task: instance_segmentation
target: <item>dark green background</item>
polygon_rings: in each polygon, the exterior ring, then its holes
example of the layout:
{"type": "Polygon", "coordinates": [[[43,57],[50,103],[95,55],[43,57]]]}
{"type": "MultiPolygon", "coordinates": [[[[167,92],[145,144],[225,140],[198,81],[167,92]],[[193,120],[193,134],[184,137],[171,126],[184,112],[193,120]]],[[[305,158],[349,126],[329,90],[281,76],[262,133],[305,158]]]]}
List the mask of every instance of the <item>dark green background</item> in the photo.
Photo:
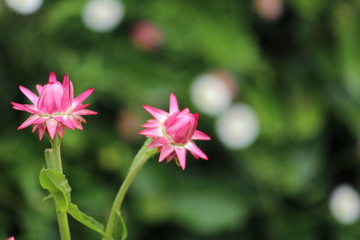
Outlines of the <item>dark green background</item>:
{"type": "MultiPolygon", "coordinates": [[[[244,150],[230,151],[220,143],[214,131],[215,118],[201,114],[198,128],[211,136],[212,140],[197,143],[209,157],[209,161],[195,160],[188,155],[187,168],[184,172],[174,164],[157,163],[156,158],[147,163],[131,188],[124,204],[124,216],[129,226],[129,239],[172,239],[176,240],[295,239],[360,239],[360,223],[346,226],[337,223],[329,211],[328,204],[329,195],[338,184],[347,183],[359,189],[360,79],[360,5],[358,1],[292,0],[284,1],[284,12],[278,20],[266,21],[255,12],[252,1],[220,0],[197,1],[182,0],[125,0],[126,16],[120,25],[111,33],[95,33],[83,26],[80,15],[85,1],[45,1],[40,11],[28,16],[16,14],[0,2],[0,238],[5,239],[10,235],[15,235],[17,240],[47,240],[59,239],[52,201],[41,202],[46,193],[38,184],[38,174],[44,163],[43,150],[50,145],[45,138],[41,143],[29,129],[17,131],[17,127],[29,115],[11,109],[10,101],[24,103],[28,101],[18,89],[19,84],[35,91],[35,84],[46,84],[50,72],[54,71],[60,81],[66,73],[74,83],[76,96],[90,87],[96,90],[87,101],[99,115],[88,117],[84,132],[67,130],[62,144],[64,168],[73,190],[72,199],[84,211],[104,223],[113,199],[132,158],[145,139],[141,136],[133,138],[126,137],[118,131],[118,121],[127,114],[134,116],[135,133],[150,116],[142,108],[142,103],[167,110],[169,93],[177,94],[181,108],[190,107],[192,112],[200,112],[190,102],[189,89],[194,77],[216,68],[232,72],[239,80],[240,91],[235,100],[251,105],[258,114],[261,130],[260,136],[252,146],[244,150]],[[134,24],[140,20],[148,20],[162,28],[165,40],[161,48],[153,52],[142,51],[132,43],[129,34],[134,24]]],[[[73,239],[100,239],[100,236],[71,220],[73,239]]]]}

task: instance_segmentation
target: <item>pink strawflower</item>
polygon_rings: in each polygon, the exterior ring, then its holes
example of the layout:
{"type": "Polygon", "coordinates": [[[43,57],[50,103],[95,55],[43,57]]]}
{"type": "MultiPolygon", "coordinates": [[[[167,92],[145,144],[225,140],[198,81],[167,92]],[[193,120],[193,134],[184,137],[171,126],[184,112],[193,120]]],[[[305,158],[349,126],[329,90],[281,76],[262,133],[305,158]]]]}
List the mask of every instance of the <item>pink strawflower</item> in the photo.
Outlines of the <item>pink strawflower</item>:
{"type": "Polygon", "coordinates": [[[160,153],[159,162],[161,162],[166,159],[167,162],[171,161],[175,157],[176,157],[181,168],[185,170],[186,162],[186,150],[190,151],[191,153],[196,159],[201,158],[207,161],[208,157],[194,144],[193,140],[210,140],[210,137],[204,133],[196,129],[198,121],[199,113],[191,114],[188,108],[186,108],[181,111],[179,109],[177,99],[175,95],[171,93],[170,98],[170,109],[169,113],[159,109],[146,105],[144,105],[145,110],[151,114],[156,119],[151,119],[142,125],[145,129],[138,133],[154,139],[149,145],[148,148],[158,148],[160,153]]]}
{"type": "Polygon", "coordinates": [[[33,104],[22,104],[11,102],[14,109],[24,111],[31,113],[30,117],[19,126],[18,130],[25,128],[31,125],[33,125],[32,133],[38,130],[39,139],[42,140],[45,131],[49,134],[50,138],[53,139],[57,133],[62,138],[66,127],[72,130],[76,128],[82,130],[82,123],[86,123],[86,120],[81,115],[94,115],[98,113],[96,111],[84,109],[91,104],[81,104],[95,89],[89,89],[84,92],[74,99],[73,83],[69,79],[68,75],[64,75],[63,83],[58,82],[54,73],[50,73],[48,84],[42,85],[35,85],[39,96],[38,96],[26,88],[22,86],[19,87],[21,91],[33,104]]]}
{"type": "Polygon", "coordinates": [[[16,239],[12,236],[7,239],[8,240],[14,240],[16,239]]]}

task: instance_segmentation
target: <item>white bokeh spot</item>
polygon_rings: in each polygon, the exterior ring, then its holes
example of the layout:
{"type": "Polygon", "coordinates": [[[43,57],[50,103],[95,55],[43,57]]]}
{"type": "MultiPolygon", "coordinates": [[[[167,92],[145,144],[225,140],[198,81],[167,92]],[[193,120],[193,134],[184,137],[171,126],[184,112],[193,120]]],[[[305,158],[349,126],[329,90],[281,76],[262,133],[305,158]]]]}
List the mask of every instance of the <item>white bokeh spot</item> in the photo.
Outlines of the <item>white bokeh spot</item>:
{"type": "Polygon", "coordinates": [[[191,86],[191,99],[195,106],[202,112],[206,114],[215,116],[220,114],[226,110],[230,106],[232,98],[232,93],[231,91],[224,81],[214,74],[209,73],[198,76],[191,86]]]}
{"type": "Polygon", "coordinates": [[[345,224],[351,224],[357,221],[359,217],[360,213],[360,201],[359,194],[350,186],[346,184],[342,184],[335,188],[330,197],[330,201],[329,205],[331,212],[338,222],[345,224]]]}
{"type": "Polygon", "coordinates": [[[27,15],[31,14],[35,12],[42,6],[43,2],[43,0],[5,0],[5,4],[11,9],[20,14],[27,15]]]}
{"type": "Polygon", "coordinates": [[[227,111],[220,116],[217,120],[215,124],[215,129],[218,137],[222,143],[226,146],[231,149],[243,149],[249,147],[256,139],[259,133],[259,123],[258,118],[254,110],[249,106],[245,104],[239,103],[233,106],[227,111]]]}
{"type": "Polygon", "coordinates": [[[82,18],[85,25],[90,29],[97,32],[107,32],[112,30],[118,26],[118,25],[124,17],[125,11],[123,4],[117,0],[89,0],[83,10],[82,18]]]}

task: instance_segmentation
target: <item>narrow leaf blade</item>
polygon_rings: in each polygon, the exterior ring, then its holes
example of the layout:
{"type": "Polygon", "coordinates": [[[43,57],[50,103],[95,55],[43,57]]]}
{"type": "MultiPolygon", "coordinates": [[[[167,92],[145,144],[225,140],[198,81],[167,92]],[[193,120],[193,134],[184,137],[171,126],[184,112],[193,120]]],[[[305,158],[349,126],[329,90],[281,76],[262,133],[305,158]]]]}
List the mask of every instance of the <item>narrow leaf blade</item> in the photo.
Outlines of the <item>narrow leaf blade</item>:
{"type": "Polygon", "coordinates": [[[76,220],[92,230],[97,232],[101,234],[102,235],[104,235],[104,228],[103,224],[100,223],[90,216],[89,216],[81,211],[79,209],[77,205],[72,203],[69,205],[68,212],[75,220],[76,220]]]}
{"type": "Polygon", "coordinates": [[[118,220],[114,230],[113,233],[113,239],[125,240],[126,239],[128,234],[125,222],[122,217],[120,211],[116,211],[117,217],[118,215],[118,220]]]}

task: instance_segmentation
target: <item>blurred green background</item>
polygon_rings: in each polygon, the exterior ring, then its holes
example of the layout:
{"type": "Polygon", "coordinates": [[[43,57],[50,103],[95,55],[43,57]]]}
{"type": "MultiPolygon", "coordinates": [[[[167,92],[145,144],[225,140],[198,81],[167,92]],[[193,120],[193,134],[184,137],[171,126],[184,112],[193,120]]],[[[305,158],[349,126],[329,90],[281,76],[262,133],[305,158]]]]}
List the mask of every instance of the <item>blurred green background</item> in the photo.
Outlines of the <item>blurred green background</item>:
{"type": "MultiPolygon", "coordinates": [[[[0,239],[15,235],[17,240],[38,240],[59,239],[52,201],[41,201],[47,194],[38,184],[38,173],[44,165],[43,149],[50,146],[45,137],[41,143],[29,128],[17,132],[16,127],[29,115],[11,109],[10,101],[29,103],[18,88],[19,84],[35,91],[35,84],[46,84],[50,72],[56,72],[59,81],[66,73],[74,83],[76,96],[90,87],[96,90],[87,101],[99,115],[88,116],[84,131],[66,131],[62,146],[64,169],[72,187],[72,199],[83,211],[105,223],[113,199],[133,157],[146,138],[136,134],[141,129],[140,125],[151,117],[141,106],[146,104],[167,110],[170,92],[176,93],[181,108],[190,107],[191,111],[201,113],[198,128],[211,136],[213,140],[196,142],[208,156],[210,161],[196,160],[188,154],[187,167],[184,172],[172,162],[158,164],[156,157],[147,163],[130,189],[124,204],[124,216],[128,224],[129,239],[219,240],[254,239],[360,239],[360,223],[340,224],[332,215],[328,206],[330,193],[338,184],[347,183],[359,190],[360,78],[360,2],[356,0],[338,1],[312,0],[264,1],[216,0],[201,1],[179,0],[124,0],[125,16],[113,30],[106,32],[95,32],[85,26],[81,17],[86,1],[62,0],[45,1],[39,10],[29,15],[22,15],[12,10],[1,0],[0,5],[0,113],[0,239]],[[260,134],[254,143],[246,149],[229,150],[218,138],[214,129],[216,117],[208,116],[195,107],[190,97],[190,87],[196,76],[216,69],[231,72],[240,88],[233,102],[244,102],[253,108],[259,118],[260,134]],[[135,44],[131,34],[134,27],[141,21],[147,21],[156,25],[163,36],[163,42],[150,50],[140,44],[135,44]]],[[[98,235],[70,219],[74,239],[101,239],[98,235]]]]}

